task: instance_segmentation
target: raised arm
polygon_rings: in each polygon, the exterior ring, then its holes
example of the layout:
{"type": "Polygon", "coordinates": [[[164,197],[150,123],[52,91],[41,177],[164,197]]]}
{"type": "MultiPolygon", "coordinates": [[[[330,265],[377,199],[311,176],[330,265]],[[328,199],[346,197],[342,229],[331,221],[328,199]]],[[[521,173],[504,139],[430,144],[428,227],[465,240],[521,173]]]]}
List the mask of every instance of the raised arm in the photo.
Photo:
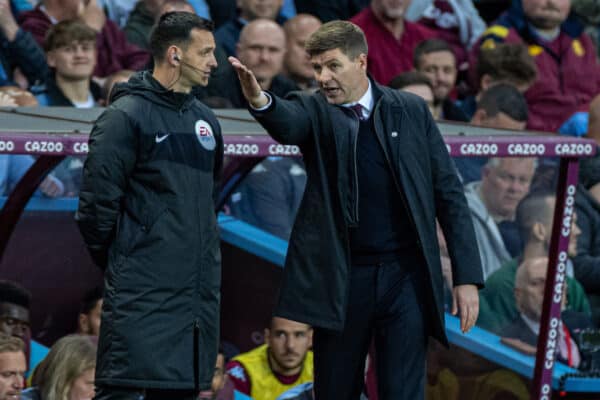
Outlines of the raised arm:
{"type": "Polygon", "coordinates": [[[295,96],[295,100],[286,100],[277,96],[272,93],[263,91],[252,71],[243,64],[235,57],[229,57],[229,61],[236,71],[242,90],[242,92],[249,104],[250,111],[257,120],[267,131],[274,139],[281,143],[288,144],[302,145],[310,139],[311,123],[308,115],[308,110],[304,108],[299,100],[299,96],[295,96]]]}

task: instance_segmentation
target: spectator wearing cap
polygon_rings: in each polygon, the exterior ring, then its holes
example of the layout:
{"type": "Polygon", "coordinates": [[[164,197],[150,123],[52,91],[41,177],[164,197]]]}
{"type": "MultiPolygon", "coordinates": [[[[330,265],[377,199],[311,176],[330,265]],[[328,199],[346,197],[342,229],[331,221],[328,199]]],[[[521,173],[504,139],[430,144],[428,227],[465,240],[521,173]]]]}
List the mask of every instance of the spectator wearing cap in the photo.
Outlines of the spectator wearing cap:
{"type": "Polygon", "coordinates": [[[29,361],[29,371],[32,371],[36,366],[48,353],[48,349],[31,340],[30,315],[30,309],[31,295],[29,291],[13,281],[0,281],[0,332],[19,338],[24,342],[29,361]]]}
{"type": "Polygon", "coordinates": [[[573,258],[575,276],[583,286],[587,293],[592,310],[593,320],[597,326],[600,321],[600,153],[593,158],[586,158],[580,160],[579,183],[575,199],[575,207],[577,214],[577,223],[581,230],[577,245],[578,251],[577,256],[573,258]]]}

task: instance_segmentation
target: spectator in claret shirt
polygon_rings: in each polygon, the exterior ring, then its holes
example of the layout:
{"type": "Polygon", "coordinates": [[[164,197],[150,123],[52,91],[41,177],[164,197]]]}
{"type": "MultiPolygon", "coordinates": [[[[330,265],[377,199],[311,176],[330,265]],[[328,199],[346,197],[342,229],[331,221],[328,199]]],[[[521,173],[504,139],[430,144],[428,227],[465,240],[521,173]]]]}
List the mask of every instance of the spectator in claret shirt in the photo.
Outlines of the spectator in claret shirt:
{"type": "Polygon", "coordinates": [[[581,130],[570,131],[568,127],[582,125],[575,123],[581,115],[577,112],[586,111],[593,97],[600,92],[600,70],[597,60],[596,50],[590,38],[583,31],[583,26],[571,13],[571,0],[513,0],[511,8],[498,19],[483,35],[479,45],[475,47],[471,56],[477,58],[480,49],[494,48],[498,43],[524,43],[535,60],[538,71],[537,81],[525,92],[529,107],[528,129],[556,132],[560,129],[564,133],[580,135],[587,131],[585,124],[581,130]]]}
{"type": "Polygon", "coordinates": [[[130,69],[137,70],[143,68],[149,60],[149,53],[128,42],[124,34],[114,22],[106,18],[105,14],[98,6],[95,0],[86,1],[82,0],[77,1],[63,0],[43,0],[34,10],[23,13],[19,17],[19,21],[23,30],[30,32],[39,44],[43,46],[46,34],[51,26],[61,21],[75,19],[81,19],[89,26],[97,32],[96,48],[97,52],[97,64],[93,74],[96,77],[103,78],[122,69],[130,69]]]}
{"type": "Polygon", "coordinates": [[[370,5],[350,20],[363,30],[369,47],[367,68],[375,80],[382,84],[388,84],[392,78],[401,73],[412,69],[413,52],[417,44],[424,40],[436,36],[433,32],[421,25],[405,20],[405,14],[409,1],[395,2],[388,0],[372,0],[370,5]]]}

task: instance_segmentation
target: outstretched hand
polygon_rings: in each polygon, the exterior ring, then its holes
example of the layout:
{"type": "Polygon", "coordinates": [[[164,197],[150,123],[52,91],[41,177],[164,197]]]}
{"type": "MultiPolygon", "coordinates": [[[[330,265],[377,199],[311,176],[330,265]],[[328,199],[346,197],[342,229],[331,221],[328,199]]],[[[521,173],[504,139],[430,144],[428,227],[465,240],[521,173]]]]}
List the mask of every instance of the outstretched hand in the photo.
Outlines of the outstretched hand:
{"type": "Polygon", "coordinates": [[[479,303],[478,290],[476,285],[466,284],[464,285],[458,285],[453,288],[452,294],[453,300],[452,311],[452,315],[460,314],[460,319],[461,331],[464,333],[468,332],[476,323],[479,311],[479,303]]]}
{"type": "Polygon", "coordinates": [[[228,60],[236,71],[240,82],[243,94],[246,99],[253,108],[260,108],[268,104],[269,99],[264,93],[252,71],[249,69],[236,58],[230,56],[228,60]]]}

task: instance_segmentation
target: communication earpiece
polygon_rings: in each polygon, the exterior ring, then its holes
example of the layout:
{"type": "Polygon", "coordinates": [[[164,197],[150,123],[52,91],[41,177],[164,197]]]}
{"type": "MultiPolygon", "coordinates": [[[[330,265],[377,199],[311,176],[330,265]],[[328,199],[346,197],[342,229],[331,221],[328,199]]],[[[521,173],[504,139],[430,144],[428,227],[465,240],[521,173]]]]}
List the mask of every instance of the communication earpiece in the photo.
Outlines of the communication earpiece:
{"type": "Polygon", "coordinates": [[[175,54],[173,57],[173,60],[177,61],[181,61],[178,55],[179,54],[175,54]]]}

